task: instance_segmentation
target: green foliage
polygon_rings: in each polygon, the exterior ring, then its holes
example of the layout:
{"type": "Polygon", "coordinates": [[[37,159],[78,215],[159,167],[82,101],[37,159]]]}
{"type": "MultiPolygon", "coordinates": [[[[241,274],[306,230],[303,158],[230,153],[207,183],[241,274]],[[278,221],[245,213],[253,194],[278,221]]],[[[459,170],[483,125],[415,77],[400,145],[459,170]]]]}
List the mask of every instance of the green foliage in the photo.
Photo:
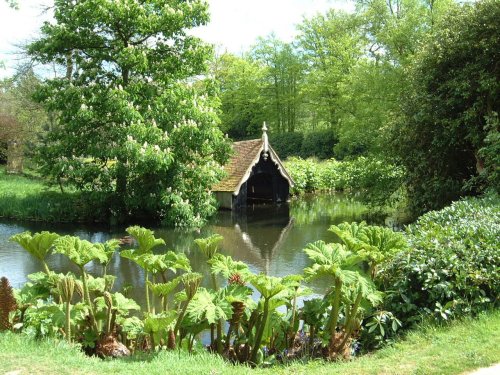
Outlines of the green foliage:
{"type": "Polygon", "coordinates": [[[210,324],[214,324],[221,319],[228,320],[231,318],[232,312],[231,304],[227,300],[222,298],[216,293],[204,288],[199,288],[195,296],[189,305],[187,313],[191,319],[198,322],[202,322],[206,321],[210,324]]]}
{"type": "Polygon", "coordinates": [[[498,191],[496,158],[493,154],[497,146],[493,141],[498,138],[498,124],[495,119],[500,110],[498,68],[500,41],[497,24],[500,12],[497,0],[487,0],[464,5],[450,12],[439,22],[428,42],[417,56],[414,66],[407,72],[413,81],[403,104],[403,116],[393,130],[392,139],[393,151],[407,170],[406,182],[412,211],[417,214],[433,209],[438,209],[465,194],[475,194],[490,186],[498,191]]]}
{"type": "Polygon", "coordinates": [[[137,226],[127,227],[127,233],[134,237],[137,242],[139,246],[136,251],[139,255],[151,252],[154,247],[161,245],[165,245],[165,241],[162,239],[158,239],[154,237],[154,231],[141,227],[137,226]]]}
{"type": "Polygon", "coordinates": [[[109,198],[109,215],[119,221],[131,216],[159,218],[170,224],[199,226],[216,209],[208,188],[221,179],[223,172],[221,166],[227,159],[230,146],[219,130],[211,81],[194,86],[187,83],[192,77],[203,74],[212,49],[187,33],[187,29],[208,23],[207,3],[200,1],[166,3],[153,0],[116,2],[95,0],[74,5],[64,1],[54,2],[54,21],[43,25],[40,38],[28,46],[28,52],[37,62],[62,64],[66,69],[66,76],[45,80],[35,96],[57,120],[57,124],[45,138],[39,152],[42,173],[53,181],[76,187],[80,191],[97,191],[109,198]]]}
{"type": "Polygon", "coordinates": [[[277,153],[283,160],[292,156],[301,156],[300,153],[304,139],[304,132],[286,132],[284,133],[271,133],[269,137],[270,142],[273,148],[277,153]]]}
{"type": "Polygon", "coordinates": [[[299,109],[301,102],[300,84],[303,78],[305,67],[296,46],[291,43],[286,43],[279,40],[272,34],[265,38],[259,37],[256,44],[250,52],[250,56],[261,64],[264,68],[263,84],[261,90],[262,98],[270,128],[279,133],[287,131],[291,132],[295,131],[298,124],[299,109]]]}
{"type": "Polygon", "coordinates": [[[304,249],[304,251],[313,262],[313,265],[304,269],[304,273],[310,278],[313,278],[323,276],[330,276],[344,283],[348,283],[353,281],[356,273],[356,266],[361,262],[362,258],[347,250],[343,245],[336,243],[327,244],[323,240],[308,244],[304,249]]]}
{"type": "Polygon", "coordinates": [[[18,66],[18,72],[13,77],[0,80],[0,160],[7,163],[7,170],[11,173],[22,173],[26,157],[32,156],[33,152],[33,146],[37,145],[38,138],[46,132],[49,121],[50,120],[41,105],[33,100],[33,94],[40,84],[40,79],[36,76],[31,67],[22,66],[18,66]]]}
{"type": "Polygon", "coordinates": [[[500,234],[500,202],[498,196],[479,198],[471,198],[456,202],[442,210],[430,212],[424,215],[414,224],[407,228],[407,236],[409,249],[398,254],[392,262],[382,269],[381,274],[387,295],[386,304],[388,310],[393,312],[405,325],[420,320],[422,316],[430,315],[440,319],[446,319],[450,316],[460,316],[481,311],[492,305],[497,305],[500,291],[500,284],[498,276],[498,268],[500,264],[498,249],[500,234]]]}
{"type": "Polygon", "coordinates": [[[294,181],[294,186],[292,189],[292,193],[300,193],[311,192],[321,190],[322,186],[318,170],[318,164],[311,159],[290,158],[286,161],[285,165],[292,178],[294,181]]]}
{"type": "Polygon", "coordinates": [[[359,157],[353,160],[340,162],[334,159],[322,162],[317,162],[312,159],[291,158],[287,160],[285,164],[295,183],[292,192],[296,194],[318,191],[343,191],[360,192],[362,200],[372,205],[382,207],[388,205],[393,205],[403,198],[401,186],[404,174],[403,169],[380,159],[359,157]]]}
{"type": "Polygon", "coordinates": [[[304,138],[301,147],[301,154],[300,156],[304,158],[315,157],[319,159],[328,159],[334,157],[334,147],[338,140],[336,134],[330,129],[323,130],[309,131],[304,134],[304,138]]]}
{"type": "Polygon", "coordinates": [[[251,274],[247,264],[243,262],[239,261],[235,261],[229,256],[225,256],[221,254],[216,254],[210,259],[209,263],[211,266],[211,272],[216,275],[221,275],[227,279],[236,274],[244,280],[251,274]]]}
{"type": "Polygon", "coordinates": [[[270,299],[287,288],[287,284],[283,282],[283,278],[264,275],[263,273],[258,275],[254,275],[250,280],[250,282],[254,287],[261,295],[265,299],[270,299]]]}
{"type": "Polygon", "coordinates": [[[168,297],[176,288],[182,280],[181,276],[179,276],[166,283],[152,283],[150,282],[148,283],[149,287],[154,294],[164,298],[168,297]]]}
{"type": "MultiPolygon", "coordinates": [[[[311,336],[309,346],[313,345],[315,335],[319,335],[324,341],[328,341],[328,358],[337,358],[344,355],[355,332],[362,329],[364,317],[372,315],[371,324],[366,326],[363,339],[363,343],[367,348],[375,342],[385,340],[385,330],[381,338],[374,334],[373,317],[379,316],[383,313],[373,309],[383,302],[383,294],[377,290],[376,279],[376,265],[385,264],[397,252],[406,249],[406,242],[401,234],[395,233],[391,229],[374,226],[367,226],[364,222],[359,224],[355,223],[343,223],[329,228],[342,239],[343,244],[335,243],[326,244],[323,240],[308,244],[304,251],[313,262],[312,266],[305,268],[304,272],[309,279],[319,277],[329,277],[333,281],[332,288],[325,292],[324,301],[315,300],[304,306],[305,324],[309,324],[311,336]],[[326,319],[323,317],[329,304],[331,308],[326,319]]],[[[396,322],[394,332],[400,327],[396,322]]]]}
{"type": "Polygon", "coordinates": [[[115,252],[119,249],[120,245],[120,241],[116,239],[112,239],[110,240],[109,240],[104,243],[96,243],[95,246],[102,252],[106,255],[106,261],[100,263],[103,265],[103,275],[105,276],[107,273],[107,268],[111,261],[115,252]]]}
{"type": "Polygon", "coordinates": [[[363,222],[358,225],[357,223],[344,223],[332,226],[328,229],[335,233],[342,241],[346,246],[360,256],[363,260],[367,262],[370,268],[372,278],[375,278],[377,265],[390,260],[396,253],[400,253],[408,248],[407,240],[402,233],[395,232],[389,228],[377,226],[368,226],[363,222]]]}
{"type": "Polygon", "coordinates": [[[220,87],[221,113],[220,112],[221,126],[221,130],[228,134],[232,139],[239,140],[260,135],[260,128],[262,124],[266,119],[263,100],[260,91],[261,91],[264,78],[264,68],[257,62],[247,58],[242,58],[226,53],[216,60],[212,67],[215,77],[220,87]]]}
{"type": "Polygon", "coordinates": [[[356,61],[362,55],[362,35],[357,26],[359,22],[355,15],[331,9],[325,14],[318,14],[310,19],[306,19],[298,26],[299,32],[298,41],[308,65],[308,73],[305,79],[305,90],[308,94],[308,100],[311,106],[311,110],[316,122],[321,122],[331,128],[338,125],[341,115],[340,99],[343,93],[343,88],[356,61]]]}
{"type": "Polygon", "coordinates": [[[487,132],[484,142],[484,146],[479,150],[478,154],[480,158],[484,159],[484,171],[480,172],[480,177],[483,178],[486,176],[486,180],[489,186],[499,191],[500,183],[500,133],[498,130],[500,127],[498,113],[492,113],[486,117],[485,131],[487,132]]]}
{"type": "Polygon", "coordinates": [[[236,362],[256,364],[270,362],[286,353],[291,358],[314,357],[319,356],[335,359],[349,356],[355,346],[367,351],[392,341],[400,327],[407,327],[425,313],[443,319],[479,311],[496,304],[500,287],[495,273],[498,266],[499,198],[494,195],[483,199],[459,202],[440,212],[426,214],[403,235],[386,228],[359,223],[343,223],[330,227],[343,243],[313,242],[303,249],[311,262],[302,275],[278,277],[252,273],[246,264],[218,252],[223,237],[216,235],[196,240],[197,245],[206,256],[210,269],[213,288],[204,287],[207,283],[206,276],[192,271],[186,256],[170,251],[153,255],[152,249],[163,242],[155,238],[153,232],[140,227],[128,228],[137,240],[138,249],[120,251],[120,257],[131,259],[144,269],[147,303],[139,318],[129,316],[140,309],[139,305],[118,291],[113,291],[115,276],[96,278],[86,274],[84,265],[93,260],[106,262],[117,243],[95,244],[66,235],[54,241],[55,252],[66,254],[81,270],[82,278],[50,272],[30,275],[30,280],[16,295],[17,309],[14,319],[16,328],[37,337],[62,335],[87,347],[95,347],[100,337],[118,329],[120,339],[137,350],[142,344],[158,350],[165,345],[170,348],[196,348],[198,335],[210,329],[210,348],[236,362]],[[321,277],[329,280],[321,298],[301,299],[313,292],[302,283],[321,277]],[[172,273],[186,271],[172,279],[172,273]],[[251,297],[256,290],[258,301],[251,297]],[[154,297],[161,299],[161,303],[155,303],[154,297]],[[216,282],[217,275],[225,280],[216,282]]]}
{"type": "Polygon", "coordinates": [[[17,234],[11,237],[10,240],[16,242],[32,255],[36,257],[39,261],[45,262],[45,258],[53,251],[53,246],[55,241],[59,238],[58,234],[45,231],[32,235],[29,231],[17,234]]]}
{"type": "Polygon", "coordinates": [[[281,158],[285,159],[291,156],[305,158],[313,157],[321,159],[328,159],[334,157],[334,147],[337,141],[336,134],[330,129],[323,130],[310,130],[306,132],[299,132],[299,131],[283,133],[273,134],[270,137],[270,141],[273,147],[281,158]]]}
{"type": "Polygon", "coordinates": [[[155,315],[150,315],[145,318],[143,328],[144,332],[150,335],[152,342],[154,348],[156,343],[160,343],[161,339],[166,337],[167,331],[173,328],[177,315],[174,310],[173,311],[165,312],[155,315]]]}
{"type": "Polygon", "coordinates": [[[218,234],[214,234],[206,238],[195,239],[195,242],[199,249],[205,256],[209,260],[211,260],[217,252],[220,243],[224,238],[218,234]]]}
{"type": "Polygon", "coordinates": [[[93,260],[97,260],[103,263],[107,262],[108,258],[104,249],[96,246],[92,243],[74,236],[62,236],[57,239],[54,244],[54,252],[57,253],[63,254],[69,258],[69,260],[81,268],[85,265],[93,260]]]}

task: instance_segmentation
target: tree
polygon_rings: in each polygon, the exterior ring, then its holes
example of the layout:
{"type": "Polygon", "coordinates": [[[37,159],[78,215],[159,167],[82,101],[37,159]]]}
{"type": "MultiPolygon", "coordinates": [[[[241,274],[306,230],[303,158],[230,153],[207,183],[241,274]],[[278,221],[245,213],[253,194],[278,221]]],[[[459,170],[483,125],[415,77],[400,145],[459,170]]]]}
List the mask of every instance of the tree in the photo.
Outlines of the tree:
{"type": "Polygon", "coordinates": [[[316,122],[323,123],[332,128],[339,124],[343,109],[339,100],[343,95],[346,79],[362,53],[362,35],[357,27],[358,23],[356,16],[347,13],[331,10],[325,15],[319,15],[303,22],[299,27],[299,46],[302,50],[308,66],[307,77],[305,81],[304,94],[307,99],[316,122]]]}
{"type": "Polygon", "coordinates": [[[214,212],[214,201],[208,189],[222,177],[221,165],[227,160],[229,147],[218,127],[218,119],[213,107],[213,99],[193,85],[193,77],[205,72],[207,59],[211,56],[211,48],[196,38],[187,34],[186,29],[204,24],[208,21],[208,5],[202,1],[122,0],[118,1],[96,0],[55,0],[54,5],[54,22],[43,24],[41,38],[29,45],[28,50],[33,59],[42,63],[56,62],[65,68],[65,76],[45,81],[36,98],[58,117],[58,125],[47,136],[39,154],[42,172],[52,180],[75,186],[82,191],[97,191],[109,197],[111,214],[120,221],[128,215],[153,217],[181,225],[200,225],[207,216],[214,212]]]}
{"type": "Polygon", "coordinates": [[[500,98],[500,34],[498,30],[498,20],[500,16],[499,0],[486,0],[451,11],[438,25],[428,44],[417,56],[417,61],[411,70],[412,88],[405,100],[402,119],[394,130],[393,149],[400,161],[407,169],[407,182],[412,209],[416,213],[439,208],[465,194],[475,194],[490,186],[497,190],[499,186],[498,161],[498,117],[500,98]]]}
{"type": "Polygon", "coordinates": [[[217,59],[215,66],[213,68],[213,74],[220,87],[220,96],[221,104],[220,109],[221,127],[222,131],[226,132],[232,139],[239,140],[247,138],[250,136],[260,136],[262,124],[266,119],[264,98],[262,94],[264,77],[264,68],[258,63],[246,57],[237,57],[228,53],[225,53],[217,59]]]}
{"type": "Polygon", "coordinates": [[[0,154],[4,155],[1,159],[5,158],[7,162],[7,170],[10,172],[22,172],[25,153],[37,143],[47,124],[48,119],[43,107],[32,99],[33,94],[40,83],[40,81],[31,68],[27,69],[20,69],[18,73],[12,77],[0,81],[0,154]]]}
{"type": "Polygon", "coordinates": [[[356,5],[357,30],[362,36],[362,56],[350,70],[348,75],[344,78],[343,95],[338,99],[339,107],[343,109],[339,123],[339,142],[335,147],[335,153],[339,158],[357,154],[375,154],[389,157],[387,144],[392,130],[391,125],[396,121],[404,94],[407,90],[409,77],[407,69],[413,60],[415,54],[424,43],[446,10],[452,6],[450,0],[357,0],[356,5]]]}
{"type": "Polygon", "coordinates": [[[267,118],[273,130],[279,133],[284,132],[292,132],[296,130],[300,109],[301,100],[300,89],[304,74],[304,68],[301,57],[292,44],[279,41],[273,34],[266,38],[258,38],[257,44],[253,48],[251,56],[265,67],[264,77],[265,81],[263,88],[262,95],[265,100],[268,117],[267,118]]]}
{"type": "Polygon", "coordinates": [[[363,20],[363,28],[369,44],[368,53],[376,58],[389,61],[396,66],[403,66],[410,62],[422,43],[449,8],[453,6],[453,0],[356,0],[357,12],[363,20]]]}

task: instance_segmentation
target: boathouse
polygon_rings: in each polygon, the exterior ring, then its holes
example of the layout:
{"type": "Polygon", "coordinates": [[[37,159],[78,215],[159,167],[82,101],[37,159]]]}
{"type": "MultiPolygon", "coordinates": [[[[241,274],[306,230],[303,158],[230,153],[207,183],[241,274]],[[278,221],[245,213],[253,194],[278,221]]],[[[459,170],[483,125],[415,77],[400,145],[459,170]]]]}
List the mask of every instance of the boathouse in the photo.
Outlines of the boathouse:
{"type": "Polygon", "coordinates": [[[264,122],[262,139],[257,139],[233,143],[233,155],[225,168],[227,177],[212,188],[219,203],[219,208],[233,209],[260,202],[278,203],[287,201],[289,197],[289,190],[293,185],[293,181],[278,156],[269,143],[266,126],[264,122]]]}

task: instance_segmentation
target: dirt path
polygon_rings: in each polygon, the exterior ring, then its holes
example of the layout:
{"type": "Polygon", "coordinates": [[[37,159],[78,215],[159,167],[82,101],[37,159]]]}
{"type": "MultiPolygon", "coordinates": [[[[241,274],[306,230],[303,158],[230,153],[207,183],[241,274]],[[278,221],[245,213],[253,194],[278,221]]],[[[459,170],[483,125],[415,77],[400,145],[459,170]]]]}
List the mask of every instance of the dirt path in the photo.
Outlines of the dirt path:
{"type": "Polygon", "coordinates": [[[463,375],[496,375],[500,374],[500,363],[497,364],[487,368],[483,368],[476,370],[472,372],[468,372],[463,375]]]}

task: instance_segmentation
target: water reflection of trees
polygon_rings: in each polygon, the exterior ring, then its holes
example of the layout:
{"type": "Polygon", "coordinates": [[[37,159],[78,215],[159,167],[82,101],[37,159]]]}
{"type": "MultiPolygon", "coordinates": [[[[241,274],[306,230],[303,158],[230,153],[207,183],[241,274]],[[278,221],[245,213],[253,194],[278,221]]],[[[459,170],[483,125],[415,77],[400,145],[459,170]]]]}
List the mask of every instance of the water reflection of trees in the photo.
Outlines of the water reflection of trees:
{"type": "Polygon", "coordinates": [[[290,214],[295,220],[298,225],[304,225],[322,222],[332,225],[345,221],[359,221],[362,217],[368,213],[368,209],[362,204],[354,199],[346,197],[342,195],[331,195],[325,194],[323,195],[306,195],[297,199],[293,199],[290,203],[290,214]]]}
{"type": "MultiPolygon", "coordinates": [[[[330,195],[315,195],[293,200],[290,204],[249,206],[240,211],[221,211],[210,224],[199,230],[177,230],[166,228],[154,228],[156,236],[164,239],[167,245],[154,251],[159,253],[169,250],[185,253],[190,260],[194,271],[208,274],[209,270],[204,256],[195,248],[194,239],[217,233],[224,237],[221,247],[222,253],[247,263],[253,272],[263,272],[275,276],[282,276],[295,273],[302,273],[303,268],[309,265],[307,257],[302,250],[306,244],[318,240],[331,242],[336,240],[334,235],[327,231],[330,225],[346,221],[359,221],[365,219],[371,223],[375,222],[368,216],[370,212],[357,201],[340,196],[330,195]]],[[[53,231],[58,233],[75,235],[93,242],[103,242],[111,238],[120,238],[126,234],[125,228],[110,229],[40,224],[19,225],[3,223],[0,227],[0,269],[18,285],[24,283],[28,274],[42,270],[39,263],[28,258],[22,249],[16,244],[8,242],[8,238],[13,234],[27,230],[34,232],[45,230],[53,231]]],[[[117,276],[115,285],[118,289],[128,284],[132,284],[131,296],[139,301],[143,301],[143,272],[136,264],[115,254],[110,265],[109,272],[117,276]]],[[[53,255],[48,260],[50,268],[58,272],[77,271],[61,256],[53,255]]],[[[101,265],[90,263],[87,271],[96,276],[102,273],[101,265]]],[[[312,285],[323,289],[325,285],[312,285]]]]}

